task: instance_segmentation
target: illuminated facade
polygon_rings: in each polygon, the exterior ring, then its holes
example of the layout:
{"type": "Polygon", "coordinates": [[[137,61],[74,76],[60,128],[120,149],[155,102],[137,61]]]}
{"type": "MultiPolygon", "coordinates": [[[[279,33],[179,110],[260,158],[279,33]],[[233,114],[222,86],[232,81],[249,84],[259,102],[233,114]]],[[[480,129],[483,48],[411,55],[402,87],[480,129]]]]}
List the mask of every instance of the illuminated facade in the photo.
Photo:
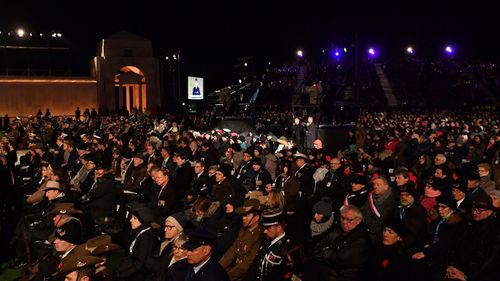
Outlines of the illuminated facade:
{"type": "Polygon", "coordinates": [[[8,114],[10,116],[27,116],[35,113],[41,108],[43,112],[48,107],[53,115],[73,115],[77,105],[81,110],[94,108],[111,112],[116,112],[123,108],[130,111],[132,108],[144,110],[157,111],[160,105],[159,66],[158,59],[153,57],[152,45],[151,41],[125,31],[111,35],[98,43],[97,55],[91,62],[90,77],[18,76],[0,76],[0,115],[8,114]]]}

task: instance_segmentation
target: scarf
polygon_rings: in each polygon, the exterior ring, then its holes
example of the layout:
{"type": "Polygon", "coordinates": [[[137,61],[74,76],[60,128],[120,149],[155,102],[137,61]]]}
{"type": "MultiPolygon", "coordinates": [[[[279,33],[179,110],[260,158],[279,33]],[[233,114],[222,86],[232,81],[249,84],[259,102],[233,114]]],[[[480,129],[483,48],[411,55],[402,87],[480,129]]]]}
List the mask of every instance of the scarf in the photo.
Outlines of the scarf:
{"type": "Polygon", "coordinates": [[[424,193],[426,197],[435,198],[441,195],[441,194],[440,190],[435,190],[431,188],[425,188],[425,189],[424,193]]]}
{"type": "Polygon", "coordinates": [[[330,217],[327,221],[322,223],[318,223],[313,219],[310,224],[311,234],[312,237],[320,235],[326,231],[332,226],[333,222],[333,216],[334,218],[333,212],[330,217]]]}

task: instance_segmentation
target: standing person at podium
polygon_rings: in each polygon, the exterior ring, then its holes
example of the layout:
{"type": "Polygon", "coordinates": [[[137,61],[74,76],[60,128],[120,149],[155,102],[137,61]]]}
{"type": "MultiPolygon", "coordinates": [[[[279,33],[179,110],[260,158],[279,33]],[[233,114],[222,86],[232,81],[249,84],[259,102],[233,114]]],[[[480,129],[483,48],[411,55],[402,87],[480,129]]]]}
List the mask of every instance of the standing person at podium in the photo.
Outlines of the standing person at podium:
{"type": "Polygon", "coordinates": [[[303,143],[304,131],[304,127],[299,117],[295,117],[294,120],[294,122],[292,126],[292,136],[294,143],[296,143],[300,151],[302,149],[303,143]]]}
{"type": "Polygon", "coordinates": [[[314,147],[313,143],[316,138],[317,134],[317,130],[316,125],[314,122],[314,118],[310,115],[307,119],[307,123],[306,123],[304,128],[305,130],[305,135],[304,146],[306,149],[310,149],[314,148],[314,147]]]}

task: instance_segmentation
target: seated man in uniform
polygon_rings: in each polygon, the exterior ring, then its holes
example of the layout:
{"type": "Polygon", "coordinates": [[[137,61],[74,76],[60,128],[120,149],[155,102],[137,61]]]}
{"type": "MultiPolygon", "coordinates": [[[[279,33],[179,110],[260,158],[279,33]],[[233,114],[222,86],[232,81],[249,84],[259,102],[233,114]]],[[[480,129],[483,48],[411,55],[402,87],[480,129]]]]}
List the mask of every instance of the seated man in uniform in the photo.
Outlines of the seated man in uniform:
{"type": "Polygon", "coordinates": [[[241,228],[237,238],[231,246],[220,260],[220,263],[228,273],[229,276],[232,281],[241,280],[245,273],[249,268],[256,256],[259,248],[261,244],[263,231],[259,225],[261,215],[260,215],[262,207],[258,199],[250,199],[244,202],[244,205],[236,209],[236,213],[241,214],[242,216],[243,227],[241,228]]]}
{"type": "Polygon", "coordinates": [[[212,234],[201,228],[197,228],[195,229],[188,229],[184,232],[188,237],[188,241],[183,246],[187,251],[187,260],[189,265],[185,281],[190,281],[194,280],[203,281],[229,281],[229,278],[226,272],[218,262],[218,261],[212,258],[212,246],[216,237],[212,234]]]}
{"type": "Polygon", "coordinates": [[[244,280],[275,280],[282,277],[286,274],[287,267],[281,254],[288,239],[285,230],[285,216],[281,210],[277,209],[266,209],[262,214],[262,221],[261,223],[264,229],[264,233],[268,241],[261,246],[255,259],[244,280]]]}

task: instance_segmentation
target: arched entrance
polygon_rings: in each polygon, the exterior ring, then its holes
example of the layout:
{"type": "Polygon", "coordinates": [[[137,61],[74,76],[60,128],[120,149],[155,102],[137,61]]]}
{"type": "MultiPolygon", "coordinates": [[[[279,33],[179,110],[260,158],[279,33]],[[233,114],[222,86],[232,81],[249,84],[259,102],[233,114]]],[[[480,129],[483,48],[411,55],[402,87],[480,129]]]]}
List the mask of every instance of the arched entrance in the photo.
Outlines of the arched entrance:
{"type": "Polygon", "coordinates": [[[147,95],[146,78],[143,72],[138,68],[134,66],[123,66],[117,73],[114,78],[115,88],[115,111],[118,112],[124,108],[126,108],[129,112],[133,109],[144,111],[147,106],[147,95]]]}

